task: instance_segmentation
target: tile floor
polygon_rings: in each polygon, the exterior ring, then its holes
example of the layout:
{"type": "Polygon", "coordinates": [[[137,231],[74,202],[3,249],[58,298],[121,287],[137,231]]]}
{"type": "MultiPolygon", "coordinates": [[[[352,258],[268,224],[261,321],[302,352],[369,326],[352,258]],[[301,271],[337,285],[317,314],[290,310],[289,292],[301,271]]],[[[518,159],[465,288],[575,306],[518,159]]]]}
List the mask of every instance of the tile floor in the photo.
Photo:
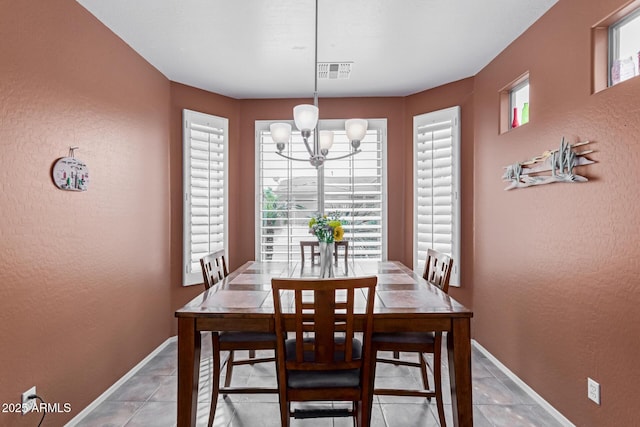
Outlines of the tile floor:
{"type": "MultiPolygon", "coordinates": [[[[131,427],[138,426],[159,427],[176,425],[177,366],[176,341],[169,344],[134,376],[121,386],[94,410],[78,423],[77,427],[131,427]]],[[[517,427],[524,426],[556,427],[562,425],[540,406],[479,351],[473,348],[472,358],[474,426],[478,427],[493,426],[517,427]]],[[[230,395],[225,399],[219,398],[214,427],[262,427],[280,426],[277,394],[266,395],[230,395]]],[[[435,404],[419,398],[387,396],[374,396],[372,427],[427,427],[439,425],[435,404]]],[[[202,336],[203,349],[197,421],[198,426],[207,426],[210,401],[211,341],[202,336]]],[[[275,387],[275,366],[271,363],[234,367],[233,385],[252,384],[275,387]]],[[[417,388],[419,384],[419,370],[403,366],[379,364],[376,374],[376,385],[383,387],[412,384],[417,388]]],[[[322,418],[318,419],[292,419],[291,426],[351,426],[351,418],[322,418]]],[[[443,400],[447,417],[447,425],[452,425],[451,404],[447,374],[443,378],[445,393],[443,400]]],[[[447,372],[445,359],[443,373],[447,372]]],[[[416,357],[407,353],[406,357],[416,357]]]]}

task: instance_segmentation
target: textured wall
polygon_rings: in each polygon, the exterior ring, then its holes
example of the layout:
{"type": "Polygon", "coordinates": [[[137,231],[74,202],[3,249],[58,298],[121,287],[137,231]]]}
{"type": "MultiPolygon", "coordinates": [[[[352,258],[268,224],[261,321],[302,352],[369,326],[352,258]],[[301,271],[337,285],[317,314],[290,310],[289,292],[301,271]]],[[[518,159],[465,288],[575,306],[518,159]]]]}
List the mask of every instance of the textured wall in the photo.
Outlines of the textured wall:
{"type": "Polygon", "coordinates": [[[475,338],[570,420],[580,426],[629,426],[638,424],[637,385],[640,374],[637,355],[640,348],[640,290],[638,286],[639,260],[640,201],[637,190],[640,179],[640,77],[591,95],[590,27],[624,4],[622,0],[562,0],[475,77],[475,174],[473,297],[475,338]],[[572,142],[589,139],[597,152],[589,156],[599,163],[577,169],[591,179],[587,184],[555,184],[503,192],[502,167],[556,148],[563,136],[572,142]],[[531,123],[498,136],[498,91],[528,69],[530,73],[531,123]],[[601,384],[602,406],[594,405],[586,396],[588,375],[601,384]]]}
{"type": "MultiPolygon", "coordinates": [[[[1,1],[0,30],[0,285],[0,402],[17,402],[21,393],[36,384],[38,393],[48,402],[71,402],[73,413],[63,415],[48,414],[45,425],[61,425],[76,414],[167,338],[171,320],[169,292],[169,203],[168,150],[169,82],[73,0],[23,1],[1,1]],[[91,179],[87,193],[63,192],[53,185],[49,172],[56,158],[66,156],[70,145],[78,145],[77,157],[87,162],[91,179]]],[[[0,426],[36,426],[40,414],[20,415],[0,414],[0,426]]]]}

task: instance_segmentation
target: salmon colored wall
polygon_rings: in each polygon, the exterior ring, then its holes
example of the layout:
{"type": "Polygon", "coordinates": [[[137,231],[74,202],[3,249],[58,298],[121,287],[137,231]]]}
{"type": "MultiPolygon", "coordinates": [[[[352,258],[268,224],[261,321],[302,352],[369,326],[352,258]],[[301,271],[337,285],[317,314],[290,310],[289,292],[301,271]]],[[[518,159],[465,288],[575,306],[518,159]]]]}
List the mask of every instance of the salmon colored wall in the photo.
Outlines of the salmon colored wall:
{"type": "MultiPolygon", "coordinates": [[[[240,222],[238,218],[240,195],[243,189],[241,184],[240,173],[241,169],[238,165],[240,160],[239,127],[239,119],[240,101],[177,83],[171,81],[171,111],[170,130],[171,134],[170,153],[170,170],[171,182],[170,186],[171,206],[171,314],[203,291],[203,287],[198,285],[183,287],[182,282],[183,229],[182,172],[183,127],[182,122],[183,109],[191,110],[227,118],[229,122],[229,221],[229,247],[227,252],[229,268],[233,270],[241,265],[238,261],[239,246],[235,237],[238,233],[240,222]]],[[[177,334],[177,321],[174,317],[172,321],[172,335],[177,334]]]]}
{"type": "MultiPolygon", "coordinates": [[[[406,261],[404,251],[405,222],[404,213],[404,171],[405,163],[404,148],[405,130],[403,126],[404,108],[403,98],[396,97],[386,98],[319,98],[320,119],[341,119],[355,117],[368,119],[377,118],[387,118],[387,157],[388,179],[387,183],[388,221],[394,232],[389,232],[388,247],[388,259],[406,261]]],[[[303,103],[312,103],[311,99],[272,99],[270,100],[242,100],[241,105],[240,145],[243,154],[239,161],[239,167],[242,172],[238,177],[243,191],[238,195],[240,199],[239,205],[238,220],[239,224],[255,224],[255,120],[293,120],[293,106],[303,103]]],[[[255,259],[255,230],[251,227],[244,227],[236,236],[238,247],[237,255],[240,263],[255,259]]]]}
{"type": "Polygon", "coordinates": [[[473,260],[474,338],[577,426],[637,426],[640,334],[639,260],[640,200],[638,190],[640,179],[640,77],[591,95],[591,27],[626,2],[619,0],[562,0],[475,77],[474,113],[475,125],[474,199],[475,245],[473,260]],[[558,146],[563,136],[571,142],[590,140],[596,153],[588,156],[599,163],[577,169],[577,173],[586,175],[591,181],[581,184],[557,184],[507,191],[501,177],[504,166],[533,157],[558,146]],[[499,136],[498,132],[498,91],[529,69],[530,77],[531,123],[499,136]],[[587,400],[587,377],[592,377],[601,384],[602,406],[587,400]]]}
{"type": "MultiPolygon", "coordinates": [[[[170,326],[169,260],[169,196],[168,153],[169,81],[73,0],[23,0],[2,2],[0,17],[0,172],[0,402],[18,403],[21,393],[34,385],[47,403],[71,403],[71,414],[48,414],[44,425],[63,425],[168,338],[170,326]],[[58,190],[51,180],[51,167],[57,158],[66,156],[70,145],[80,146],[75,155],[86,162],[90,173],[89,191],[81,193],[58,190]]],[[[1,426],[36,426],[41,414],[0,414],[1,426]]]]}
{"type": "Polygon", "coordinates": [[[405,154],[404,191],[406,199],[404,212],[406,227],[404,250],[407,265],[413,266],[413,216],[414,212],[413,197],[413,143],[413,117],[419,115],[456,106],[460,106],[461,159],[460,163],[461,171],[461,209],[462,213],[461,234],[461,260],[453,260],[460,268],[461,288],[450,287],[449,292],[456,299],[468,307],[472,307],[473,285],[473,204],[474,197],[473,180],[473,158],[474,142],[473,133],[474,119],[473,100],[474,78],[469,78],[406,97],[405,105],[405,154]]]}

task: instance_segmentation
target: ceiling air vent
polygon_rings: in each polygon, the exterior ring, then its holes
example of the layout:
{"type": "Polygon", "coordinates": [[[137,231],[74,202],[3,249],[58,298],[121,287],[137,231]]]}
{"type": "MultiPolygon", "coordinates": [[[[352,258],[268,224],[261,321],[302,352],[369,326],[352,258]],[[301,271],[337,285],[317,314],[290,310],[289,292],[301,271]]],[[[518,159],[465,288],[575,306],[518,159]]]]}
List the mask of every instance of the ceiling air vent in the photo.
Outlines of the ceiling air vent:
{"type": "Polygon", "coordinates": [[[318,64],[318,79],[349,79],[353,62],[323,62],[318,64]]]}

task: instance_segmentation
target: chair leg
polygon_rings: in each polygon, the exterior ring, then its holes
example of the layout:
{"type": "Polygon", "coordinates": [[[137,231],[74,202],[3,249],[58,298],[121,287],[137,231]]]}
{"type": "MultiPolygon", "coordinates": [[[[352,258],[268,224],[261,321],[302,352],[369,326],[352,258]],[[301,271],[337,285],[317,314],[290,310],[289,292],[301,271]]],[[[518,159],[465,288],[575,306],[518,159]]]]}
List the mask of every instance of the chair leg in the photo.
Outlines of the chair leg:
{"type": "Polygon", "coordinates": [[[209,427],[213,426],[219,393],[220,365],[220,354],[219,335],[216,333],[212,333],[212,348],[213,370],[211,378],[211,384],[212,392],[210,410],[208,425],[209,427]]]}
{"type": "Polygon", "coordinates": [[[345,262],[345,270],[348,270],[348,251],[349,253],[348,247],[349,247],[347,242],[347,245],[345,247],[345,256],[344,254],[345,262]]]}
{"type": "Polygon", "coordinates": [[[436,402],[438,414],[441,426],[444,427],[446,426],[443,403],[442,394],[442,380],[441,373],[442,357],[442,353],[441,334],[440,339],[436,338],[434,346],[434,367],[433,367],[436,398],[436,402]]]}
{"type": "Polygon", "coordinates": [[[286,397],[281,394],[280,397],[280,404],[281,426],[284,427],[289,427],[290,423],[290,406],[289,402],[286,401],[286,397]]]}
{"type": "MultiPolygon", "coordinates": [[[[426,355],[423,353],[419,353],[418,356],[420,360],[420,365],[421,371],[424,390],[428,390],[430,389],[430,385],[429,385],[427,368],[426,355]]],[[[431,402],[431,397],[427,397],[428,401],[431,402]]],[[[434,368],[434,373],[435,371],[435,366],[434,368]]],[[[435,372],[434,375],[435,377],[435,372]]]]}
{"type": "Polygon", "coordinates": [[[276,375],[278,386],[278,392],[279,404],[281,419],[281,427],[288,427],[290,422],[290,407],[287,401],[286,387],[286,383],[285,376],[281,374],[283,374],[284,365],[284,361],[278,359],[278,355],[279,345],[275,349],[276,364],[276,375]]]}
{"type": "Polygon", "coordinates": [[[361,424],[361,416],[363,409],[363,405],[359,405],[359,402],[355,401],[352,402],[353,426],[355,427],[359,427],[361,424]]]}
{"type": "Polygon", "coordinates": [[[234,359],[234,351],[229,351],[229,355],[226,362],[227,363],[226,370],[225,387],[230,387],[232,376],[233,365],[234,359]]]}

